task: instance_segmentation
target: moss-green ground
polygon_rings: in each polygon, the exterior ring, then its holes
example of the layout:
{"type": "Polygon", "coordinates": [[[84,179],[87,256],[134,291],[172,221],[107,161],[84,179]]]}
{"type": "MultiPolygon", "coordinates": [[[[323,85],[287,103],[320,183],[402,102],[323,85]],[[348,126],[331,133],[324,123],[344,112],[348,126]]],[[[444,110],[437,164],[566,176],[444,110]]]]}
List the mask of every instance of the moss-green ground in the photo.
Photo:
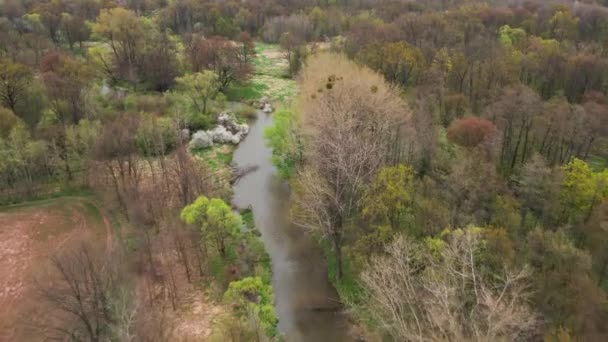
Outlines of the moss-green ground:
{"type": "Polygon", "coordinates": [[[236,85],[230,88],[227,95],[230,100],[237,101],[247,101],[256,100],[264,96],[268,96],[271,100],[283,101],[295,95],[296,87],[295,81],[290,78],[288,72],[288,63],[278,45],[260,43],[256,43],[256,57],[253,62],[254,70],[252,77],[245,83],[240,85],[236,85]]]}

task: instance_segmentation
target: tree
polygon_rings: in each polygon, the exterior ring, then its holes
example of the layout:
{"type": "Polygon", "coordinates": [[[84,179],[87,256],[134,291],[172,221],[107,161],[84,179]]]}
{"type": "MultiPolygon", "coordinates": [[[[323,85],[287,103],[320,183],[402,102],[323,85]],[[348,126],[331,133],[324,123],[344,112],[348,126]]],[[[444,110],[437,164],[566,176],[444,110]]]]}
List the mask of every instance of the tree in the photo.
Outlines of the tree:
{"type": "Polygon", "coordinates": [[[201,244],[206,245],[208,241],[213,244],[222,258],[232,258],[235,246],[241,225],[240,215],[234,214],[231,208],[223,201],[217,198],[209,199],[204,196],[200,196],[191,204],[187,206],[182,210],[181,215],[182,220],[189,224],[198,226],[201,230],[202,236],[201,244]]]}
{"type": "Polygon", "coordinates": [[[411,210],[413,187],[413,171],[409,166],[402,165],[381,168],[365,194],[364,205],[362,211],[363,215],[371,218],[381,223],[388,222],[394,233],[403,228],[402,224],[411,210]]]}
{"type": "Polygon", "coordinates": [[[280,45],[284,52],[284,56],[288,63],[289,74],[293,77],[299,72],[304,62],[307,53],[306,46],[304,41],[298,41],[296,37],[289,32],[284,32],[281,36],[279,41],[280,45]]]}
{"type": "Polygon", "coordinates": [[[32,74],[28,67],[24,65],[12,62],[6,59],[0,59],[0,100],[5,107],[11,109],[14,113],[18,113],[17,106],[25,97],[28,87],[32,81],[32,74]]]}
{"type": "Polygon", "coordinates": [[[529,233],[527,239],[527,254],[526,259],[537,276],[533,278],[535,291],[533,299],[536,307],[543,314],[548,326],[556,328],[562,326],[576,335],[588,340],[603,340],[607,336],[606,328],[603,323],[608,317],[606,293],[596,285],[591,276],[591,258],[587,252],[576,248],[564,232],[559,231],[555,232],[547,231],[537,228],[529,233]]]}
{"type": "Polygon", "coordinates": [[[608,243],[608,202],[607,200],[595,207],[593,214],[583,228],[584,238],[584,244],[591,254],[593,263],[593,269],[597,277],[599,286],[603,286],[605,288],[608,277],[608,251],[605,247],[608,243]]]}
{"type": "Polygon", "coordinates": [[[515,189],[522,204],[521,210],[522,224],[526,223],[528,212],[532,212],[541,222],[548,223],[554,223],[559,205],[559,195],[560,185],[559,172],[549,167],[545,159],[540,154],[534,154],[524,165],[521,170],[519,182],[515,189]]]}
{"type": "Polygon", "coordinates": [[[82,47],[82,43],[88,39],[90,32],[84,21],[81,17],[72,15],[68,13],[63,13],[61,17],[61,29],[69,45],[70,49],[73,49],[74,44],[78,43],[81,49],[82,47]]]}
{"type": "Polygon", "coordinates": [[[83,244],[77,250],[53,257],[52,262],[53,268],[57,275],[57,280],[40,288],[43,298],[56,308],[70,316],[76,325],[57,326],[57,331],[61,333],[63,338],[78,340],[102,341],[113,338],[122,337],[134,328],[137,305],[133,300],[134,294],[125,286],[123,275],[119,261],[115,255],[107,255],[101,256],[90,246],[83,244]],[[111,336],[118,332],[123,332],[118,336],[111,336]]]}
{"type": "Polygon", "coordinates": [[[593,172],[588,164],[581,160],[575,158],[569,163],[561,168],[564,174],[560,195],[560,200],[566,220],[568,220],[572,223],[586,222],[590,217],[595,207],[605,199],[608,198],[608,169],[601,172],[593,172]]]}
{"type": "Polygon", "coordinates": [[[373,44],[362,51],[359,58],[367,64],[373,69],[383,74],[389,82],[394,82],[402,86],[410,86],[415,84],[420,76],[425,67],[425,62],[424,57],[421,51],[405,42],[396,42],[398,43],[378,44],[373,44]]]}
{"type": "Polygon", "coordinates": [[[484,243],[478,228],[471,227],[463,231],[459,230],[450,234],[447,242],[428,239],[425,246],[402,235],[386,247],[386,254],[374,258],[361,278],[369,299],[364,305],[377,323],[379,328],[397,340],[419,341],[440,340],[465,340],[482,341],[523,338],[535,332],[536,316],[527,304],[530,293],[530,273],[528,269],[510,270],[502,266],[499,273],[488,274],[482,271],[484,261],[478,255],[484,243]]]}
{"type": "Polygon", "coordinates": [[[176,79],[177,84],[182,90],[186,92],[189,97],[198,111],[205,115],[207,114],[208,106],[208,102],[214,99],[219,94],[218,85],[218,77],[213,71],[205,70],[205,71],[187,75],[176,79]]]}
{"type": "Polygon", "coordinates": [[[104,39],[109,43],[113,58],[114,70],[119,76],[131,81],[135,81],[136,71],[136,67],[140,51],[140,47],[144,33],[144,26],[138,16],[133,12],[122,7],[111,8],[113,9],[102,10],[92,28],[93,33],[104,39]]]}
{"type": "Polygon", "coordinates": [[[222,37],[212,37],[208,38],[198,35],[193,35],[190,39],[187,45],[186,52],[191,65],[195,72],[200,72],[206,69],[214,71],[218,77],[218,88],[221,92],[234,82],[245,80],[249,75],[251,71],[250,65],[245,59],[246,55],[242,54],[242,50],[240,46],[222,37]]]}
{"type": "Polygon", "coordinates": [[[558,10],[549,21],[551,28],[551,33],[555,38],[559,40],[563,40],[567,39],[572,40],[576,39],[578,31],[578,27],[579,19],[575,17],[567,10],[558,10]]]}
{"type": "Polygon", "coordinates": [[[295,37],[299,41],[305,42],[311,40],[313,31],[313,27],[311,22],[305,15],[297,14],[293,14],[289,16],[283,16],[271,18],[272,19],[266,21],[262,36],[265,41],[271,43],[278,43],[284,33],[289,33],[295,37]]]}
{"type": "Polygon", "coordinates": [[[51,1],[41,4],[37,10],[39,15],[41,23],[44,25],[48,32],[49,37],[55,45],[59,45],[60,41],[61,22],[64,4],[59,1],[51,1]]]}
{"type": "Polygon", "coordinates": [[[144,82],[148,89],[163,92],[170,88],[173,84],[175,77],[180,74],[180,64],[178,58],[178,50],[177,52],[175,37],[170,36],[167,32],[163,32],[153,29],[146,32],[145,37],[139,52],[138,61],[138,74],[140,79],[144,82]]]}
{"type": "Polygon", "coordinates": [[[298,129],[298,115],[296,109],[289,109],[283,108],[273,113],[273,123],[264,130],[264,138],[267,144],[272,150],[272,164],[276,167],[280,177],[286,179],[290,179],[295,176],[298,168],[303,163],[303,155],[301,138],[298,129]]]}
{"type": "Polygon", "coordinates": [[[448,129],[447,136],[450,141],[468,149],[472,149],[484,142],[486,142],[493,137],[496,132],[496,127],[489,121],[484,119],[473,117],[467,117],[469,118],[460,119],[452,122],[452,123],[448,129]]]}
{"type": "Polygon", "coordinates": [[[255,48],[255,44],[251,36],[248,32],[242,32],[238,35],[237,40],[240,44],[240,59],[245,63],[251,63],[255,57],[256,53],[255,48]]]}
{"type": "Polygon", "coordinates": [[[4,139],[8,137],[12,129],[16,126],[23,123],[11,110],[1,107],[0,108],[0,139],[4,139]]]}
{"type": "Polygon", "coordinates": [[[532,142],[531,134],[535,117],[539,116],[541,109],[541,99],[531,88],[521,85],[506,88],[498,100],[489,106],[486,111],[486,118],[492,121],[498,128],[501,132],[501,136],[502,144],[500,152],[500,168],[505,175],[509,175],[517,168],[526,161],[531,154],[532,142]]]}
{"type": "Polygon", "coordinates": [[[343,56],[331,54],[320,54],[311,59],[302,73],[302,93],[304,97],[301,102],[304,165],[300,172],[296,186],[296,221],[300,226],[317,231],[330,241],[337,267],[336,276],[339,280],[342,276],[342,250],[346,229],[352,216],[360,206],[365,187],[373,178],[382,165],[387,155],[388,147],[384,138],[397,125],[408,118],[407,106],[381,76],[368,69],[361,68],[343,56]]]}
{"type": "Polygon", "coordinates": [[[59,52],[51,52],[44,56],[41,65],[42,79],[46,88],[46,93],[51,105],[51,109],[54,113],[58,121],[64,125],[71,123],[76,124],[84,117],[84,96],[89,82],[93,77],[93,71],[85,64],[59,52]]]}
{"type": "MultiPolygon", "coordinates": [[[[231,282],[228,289],[224,295],[224,299],[231,304],[238,316],[244,319],[253,326],[256,335],[261,328],[267,336],[271,338],[277,335],[277,327],[278,320],[274,308],[272,289],[270,285],[264,283],[261,277],[248,277],[240,280],[231,282]]],[[[258,334],[256,342],[262,340],[258,334]]]]}

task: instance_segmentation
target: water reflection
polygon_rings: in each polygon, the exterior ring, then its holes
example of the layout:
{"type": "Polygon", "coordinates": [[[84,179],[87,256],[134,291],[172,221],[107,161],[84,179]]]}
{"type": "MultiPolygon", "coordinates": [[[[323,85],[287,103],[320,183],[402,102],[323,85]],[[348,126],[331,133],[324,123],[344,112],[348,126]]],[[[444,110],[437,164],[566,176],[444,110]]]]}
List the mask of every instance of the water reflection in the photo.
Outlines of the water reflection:
{"type": "Polygon", "coordinates": [[[322,255],[308,236],[302,230],[290,225],[288,218],[290,193],[288,187],[275,176],[276,171],[270,162],[271,152],[265,145],[263,137],[264,128],[271,124],[272,116],[260,112],[256,121],[252,123],[249,135],[238,147],[233,160],[240,166],[258,165],[258,169],[242,178],[234,187],[234,204],[240,208],[252,207],[256,225],[262,233],[261,238],[273,261],[273,284],[277,314],[279,318],[279,330],[284,333],[288,341],[352,341],[346,335],[347,323],[342,315],[324,308],[335,307],[336,292],[328,281],[322,255]]]}

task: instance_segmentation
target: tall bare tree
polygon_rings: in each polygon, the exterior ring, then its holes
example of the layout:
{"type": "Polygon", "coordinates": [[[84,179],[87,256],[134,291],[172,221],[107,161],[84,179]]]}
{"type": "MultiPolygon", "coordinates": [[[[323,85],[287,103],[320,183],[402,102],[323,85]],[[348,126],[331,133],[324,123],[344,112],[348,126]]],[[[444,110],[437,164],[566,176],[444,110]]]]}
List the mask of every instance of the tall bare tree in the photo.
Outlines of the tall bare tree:
{"type": "Polygon", "coordinates": [[[312,58],[302,73],[302,90],[304,98],[301,107],[303,122],[305,164],[298,180],[297,206],[294,218],[299,225],[318,231],[331,241],[337,266],[336,277],[342,278],[342,248],[349,219],[359,206],[364,188],[386,159],[388,147],[386,138],[400,121],[407,120],[409,114],[406,104],[381,76],[348,60],[344,56],[332,54],[322,54],[312,58]]]}

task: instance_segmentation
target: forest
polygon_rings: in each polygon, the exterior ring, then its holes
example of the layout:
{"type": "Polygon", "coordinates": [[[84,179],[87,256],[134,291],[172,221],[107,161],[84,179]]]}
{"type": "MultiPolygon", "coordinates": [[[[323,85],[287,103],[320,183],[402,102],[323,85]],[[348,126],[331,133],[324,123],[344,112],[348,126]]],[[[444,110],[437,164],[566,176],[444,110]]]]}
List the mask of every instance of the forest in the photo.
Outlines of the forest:
{"type": "Polygon", "coordinates": [[[563,341],[608,341],[608,0],[0,0],[0,341],[563,341]]]}

